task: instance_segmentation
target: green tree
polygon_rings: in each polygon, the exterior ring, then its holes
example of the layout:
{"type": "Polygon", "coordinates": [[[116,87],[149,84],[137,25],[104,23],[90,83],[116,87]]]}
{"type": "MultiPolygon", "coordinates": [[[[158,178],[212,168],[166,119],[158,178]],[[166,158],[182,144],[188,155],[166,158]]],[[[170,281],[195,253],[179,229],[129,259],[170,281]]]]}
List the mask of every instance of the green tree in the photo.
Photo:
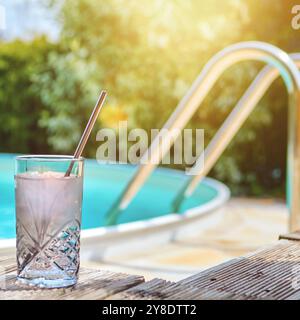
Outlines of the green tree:
{"type": "MultiPolygon", "coordinates": [[[[89,73],[89,67],[87,63],[82,63],[77,54],[76,59],[71,52],[56,50],[48,53],[46,68],[40,73],[33,75],[33,89],[35,93],[39,97],[42,104],[38,122],[39,127],[46,131],[47,135],[47,145],[56,152],[66,154],[71,154],[73,153],[82,133],[92,109],[96,97],[99,92],[93,91],[93,85],[88,85],[89,73]]],[[[87,151],[85,155],[93,157],[95,155],[87,151]]]]}
{"type": "MultiPolygon", "coordinates": [[[[130,127],[160,128],[211,56],[228,45],[239,41],[256,40],[272,43],[289,52],[300,51],[299,32],[291,28],[291,8],[297,1],[245,0],[177,1],[145,0],[136,1],[114,0],[101,1],[93,0],[64,0],[61,10],[60,21],[62,28],[59,44],[51,45],[44,39],[37,39],[31,43],[14,42],[0,44],[0,60],[1,84],[0,88],[1,120],[0,136],[4,142],[1,146],[3,151],[72,153],[100,89],[105,87],[109,93],[106,109],[112,110],[109,116],[118,119],[128,118],[130,127]]],[[[257,195],[275,192],[284,193],[286,157],[286,138],[287,98],[282,81],[278,80],[250,117],[229,146],[210,174],[228,184],[235,194],[253,194],[257,195]]],[[[188,125],[192,128],[204,128],[207,144],[263,64],[246,62],[232,67],[220,79],[188,125]]],[[[90,142],[85,151],[87,156],[94,157],[97,144],[90,142]]],[[[108,123],[98,121],[96,129],[108,123]]]]}
{"type": "Polygon", "coordinates": [[[41,116],[41,99],[34,91],[32,85],[33,84],[32,75],[40,73],[41,67],[46,63],[49,50],[51,47],[47,42],[45,38],[39,38],[31,42],[25,43],[18,40],[10,43],[0,43],[0,105],[1,109],[0,116],[0,137],[1,141],[0,148],[0,152],[19,152],[23,153],[34,152],[44,152],[48,150],[46,131],[40,127],[38,123],[41,116]]]}
{"type": "Polygon", "coordinates": [[[87,85],[89,70],[87,63],[82,63],[77,52],[75,60],[73,54],[64,50],[59,44],[50,44],[45,37],[41,37],[29,42],[23,42],[19,40],[7,43],[0,43],[0,119],[1,123],[0,132],[1,145],[0,152],[37,153],[54,153],[72,154],[93,106],[97,93],[93,92],[93,85],[87,85]]]}
{"type": "MultiPolygon", "coordinates": [[[[298,34],[290,27],[291,9],[296,1],[272,1],[268,0],[222,1],[133,1],[113,0],[102,2],[91,0],[65,0],[62,12],[63,29],[62,34],[63,42],[75,51],[84,49],[87,53],[87,61],[93,61],[97,66],[94,78],[108,89],[112,100],[127,112],[131,126],[139,126],[147,129],[161,127],[203,66],[213,54],[228,45],[239,41],[256,40],[269,42],[279,46],[288,51],[299,51],[298,34]]],[[[278,81],[256,109],[230,145],[213,170],[211,174],[229,184],[235,193],[261,194],[278,190],[282,193],[284,188],[286,143],[286,113],[287,99],[282,82],[278,81]]],[[[206,133],[205,140],[208,142],[261,67],[259,63],[242,63],[231,68],[225,73],[190,123],[190,127],[204,128],[206,133]]]]}

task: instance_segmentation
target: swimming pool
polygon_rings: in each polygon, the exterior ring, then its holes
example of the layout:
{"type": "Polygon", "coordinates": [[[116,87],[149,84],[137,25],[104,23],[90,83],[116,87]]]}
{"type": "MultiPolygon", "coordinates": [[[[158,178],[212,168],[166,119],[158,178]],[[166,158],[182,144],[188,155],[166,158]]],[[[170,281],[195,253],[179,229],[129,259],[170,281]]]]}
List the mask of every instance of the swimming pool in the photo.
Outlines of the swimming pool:
{"type": "MultiPolygon", "coordinates": [[[[101,164],[94,160],[86,160],[85,169],[82,227],[85,230],[100,230],[112,228],[114,227],[105,227],[105,216],[107,212],[124,189],[137,168],[131,165],[101,164]]],[[[186,180],[187,176],[182,172],[175,170],[159,168],[152,175],[143,188],[125,211],[123,212],[118,221],[118,225],[128,225],[138,221],[159,221],[156,219],[162,217],[165,222],[167,217],[171,212],[171,204],[174,197],[186,180]]],[[[10,239],[15,237],[15,217],[14,194],[14,160],[16,155],[10,154],[0,154],[0,239],[10,239]]],[[[181,215],[175,216],[182,216],[191,209],[209,207],[211,210],[221,205],[229,196],[229,192],[226,186],[212,179],[205,179],[199,186],[193,196],[183,203],[181,210],[181,215]]]]}

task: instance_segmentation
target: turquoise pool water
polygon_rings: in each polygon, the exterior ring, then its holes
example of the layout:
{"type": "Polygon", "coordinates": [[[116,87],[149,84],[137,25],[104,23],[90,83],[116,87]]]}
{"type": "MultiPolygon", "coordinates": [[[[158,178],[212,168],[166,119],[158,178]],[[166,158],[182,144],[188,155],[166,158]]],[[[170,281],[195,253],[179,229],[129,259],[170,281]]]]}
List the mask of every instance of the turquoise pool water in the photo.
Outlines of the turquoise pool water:
{"type": "MultiPolygon", "coordinates": [[[[104,225],[104,218],[106,213],[123,190],[135,171],[135,167],[130,165],[117,165],[99,164],[94,160],[86,160],[85,169],[82,225],[83,229],[94,228],[104,225]]],[[[171,203],[175,195],[184,183],[187,178],[185,174],[178,171],[167,169],[157,169],[152,175],[143,188],[129,206],[120,217],[118,223],[123,223],[147,219],[159,216],[165,215],[171,212],[171,203]]],[[[15,217],[14,194],[14,163],[15,155],[7,154],[0,154],[0,239],[15,237],[15,217]]],[[[215,189],[203,182],[197,189],[193,196],[184,203],[182,207],[182,211],[205,203],[216,197],[218,193],[215,189]]]]}

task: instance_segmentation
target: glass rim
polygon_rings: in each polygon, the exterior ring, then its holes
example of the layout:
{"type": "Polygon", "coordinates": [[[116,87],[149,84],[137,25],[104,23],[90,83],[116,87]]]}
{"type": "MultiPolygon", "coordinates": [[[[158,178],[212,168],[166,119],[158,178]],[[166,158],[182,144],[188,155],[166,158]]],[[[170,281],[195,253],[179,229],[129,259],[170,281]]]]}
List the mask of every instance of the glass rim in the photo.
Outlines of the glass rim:
{"type": "Polygon", "coordinates": [[[16,161],[27,161],[46,162],[64,162],[73,160],[75,162],[83,162],[85,159],[83,157],[77,158],[75,159],[73,156],[69,155],[21,155],[16,157],[16,161]]]}

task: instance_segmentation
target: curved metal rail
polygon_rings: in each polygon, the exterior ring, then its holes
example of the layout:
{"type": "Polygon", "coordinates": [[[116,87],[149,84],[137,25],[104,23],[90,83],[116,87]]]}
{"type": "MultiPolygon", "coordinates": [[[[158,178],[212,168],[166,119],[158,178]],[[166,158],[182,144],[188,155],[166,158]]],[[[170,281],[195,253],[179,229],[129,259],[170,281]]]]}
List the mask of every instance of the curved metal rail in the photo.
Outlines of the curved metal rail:
{"type": "MultiPolygon", "coordinates": [[[[187,198],[191,196],[200,182],[208,173],[210,171],[246,120],[257,105],[257,104],[279,75],[279,71],[275,68],[268,66],[266,66],[256,77],[218,130],[204,151],[202,152],[192,168],[193,174],[187,181],[176,197],[173,203],[173,208],[175,212],[179,210],[181,203],[187,198]]],[[[290,54],[290,56],[294,61],[298,68],[300,68],[300,53],[290,54]]],[[[291,229],[293,225],[299,226],[298,218],[291,216],[290,225],[291,229]],[[291,219],[297,219],[294,221],[291,219]]]]}
{"type": "MultiPolygon", "coordinates": [[[[127,206],[156,166],[154,163],[158,163],[168,151],[171,145],[175,141],[177,132],[182,130],[222,73],[230,66],[240,61],[251,60],[256,60],[263,61],[277,68],[283,78],[290,96],[289,100],[291,113],[298,116],[299,110],[296,106],[299,105],[300,77],[296,66],[288,55],[283,51],[272,45],[260,42],[242,42],[226,48],[215,55],[206,65],[187,93],[180,102],[166,123],[163,128],[169,130],[162,130],[155,138],[149,148],[142,157],[141,162],[146,164],[141,164],[135,174],[122,194],[117,200],[107,215],[107,224],[114,224],[118,216],[127,206]],[[150,155],[150,161],[146,162],[148,155],[150,155]],[[164,143],[167,141],[171,143],[164,143]]],[[[300,132],[296,121],[290,121],[289,142],[289,172],[295,173],[292,175],[287,175],[293,179],[288,179],[288,184],[292,184],[290,196],[292,205],[291,212],[300,212],[300,202],[294,196],[295,186],[299,191],[300,183],[300,173],[295,174],[296,168],[299,167],[300,158],[299,154],[300,136],[300,132]]]]}

